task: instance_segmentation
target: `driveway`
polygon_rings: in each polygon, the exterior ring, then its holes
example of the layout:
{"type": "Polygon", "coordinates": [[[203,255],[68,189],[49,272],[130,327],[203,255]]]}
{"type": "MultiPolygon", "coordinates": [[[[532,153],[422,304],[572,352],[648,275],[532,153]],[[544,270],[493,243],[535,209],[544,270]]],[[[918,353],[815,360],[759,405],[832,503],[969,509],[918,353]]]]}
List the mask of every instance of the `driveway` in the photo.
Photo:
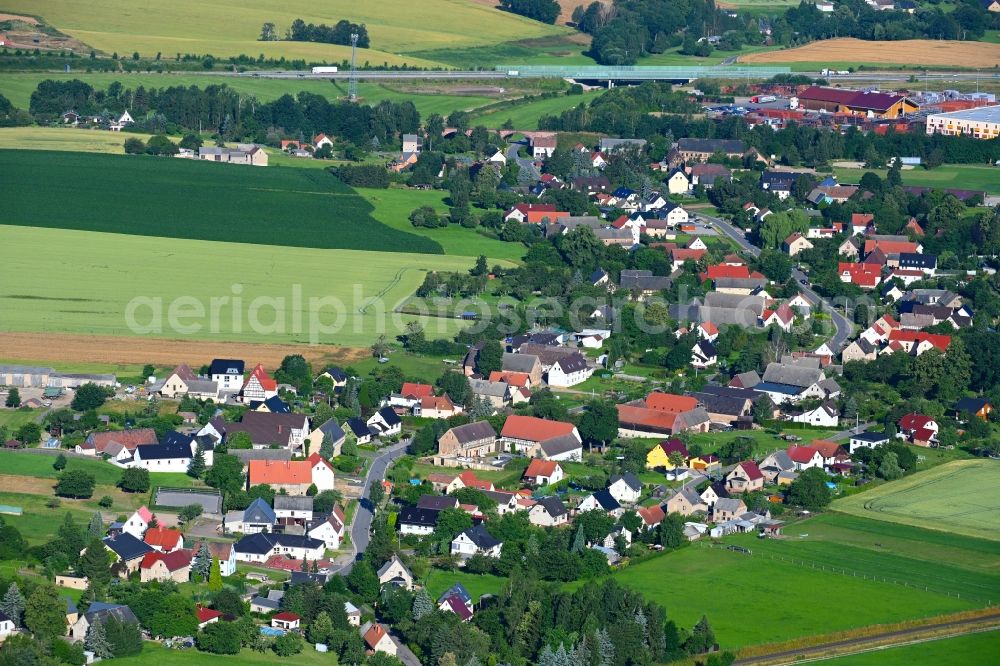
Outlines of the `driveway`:
{"type": "MultiPolygon", "coordinates": [[[[808,283],[808,275],[793,267],[792,274],[793,278],[798,282],[803,293],[817,302],[823,301],[826,310],[830,315],[835,327],[835,332],[827,343],[835,354],[844,346],[853,329],[851,322],[836,310],[833,303],[817,294],[808,283]]],[[[746,252],[755,258],[759,257],[761,249],[751,244],[746,238],[742,230],[738,229],[730,223],[723,219],[707,215],[699,212],[699,216],[710,221],[727,236],[734,241],[746,252]]]]}

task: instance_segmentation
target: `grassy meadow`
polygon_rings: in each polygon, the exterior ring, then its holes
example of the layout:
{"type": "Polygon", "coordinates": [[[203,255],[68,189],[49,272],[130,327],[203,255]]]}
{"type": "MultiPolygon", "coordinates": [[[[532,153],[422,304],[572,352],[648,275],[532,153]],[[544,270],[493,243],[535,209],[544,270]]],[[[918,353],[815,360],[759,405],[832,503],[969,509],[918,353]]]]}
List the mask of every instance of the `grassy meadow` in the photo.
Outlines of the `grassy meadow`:
{"type": "Polygon", "coordinates": [[[576,107],[585,102],[589,103],[604,92],[599,90],[589,92],[583,95],[560,95],[556,97],[534,100],[513,106],[492,111],[486,110],[481,115],[473,114],[473,125],[483,125],[489,128],[501,128],[509,119],[512,123],[514,128],[521,130],[533,130],[538,129],[538,122],[540,117],[546,115],[557,115],[565,111],[576,107]]]}
{"type": "Polygon", "coordinates": [[[892,523],[897,523],[1000,541],[1000,487],[996,484],[1000,475],[1000,467],[996,461],[985,459],[950,462],[869,491],[838,500],[833,505],[834,509],[850,514],[892,523]]]}
{"type": "Polygon", "coordinates": [[[453,585],[460,582],[468,591],[474,602],[478,603],[480,597],[485,594],[497,594],[506,582],[505,578],[489,575],[480,575],[463,572],[455,572],[436,570],[431,569],[424,583],[430,597],[435,600],[453,585]]]}
{"type": "Polygon", "coordinates": [[[17,150],[79,152],[124,155],[124,142],[126,138],[133,137],[146,141],[150,135],[138,133],[123,134],[106,131],[77,128],[51,127],[32,127],[0,128],[0,150],[17,150]]]}
{"type": "Polygon", "coordinates": [[[333,24],[342,19],[366,24],[372,48],[359,51],[358,63],[428,65],[431,61],[404,54],[416,51],[477,46],[527,38],[566,34],[569,30],[539,23],[469,0],[428,0],[418,3],[396,1],[369,3],[335,0],[319,4],[305,0],[252,0],[237,5],[219,0],[187,0],[137,7],[122,0],[84,4],[60,0],[9,0],[4,10],[41,16],[50,24],[93,47],[106,52],[151,55],[161,52],[171,58],[176,52],[230,56],[245,54],[334,62],[350,58],[350,47],[314,43],[257,41],[263,22],[274,22],[280,34],[298,17],[307,22],[333,24]]]}
{"type": "Polygon", "coordinates": [[[23,425],[33,421],[39,416],[39,411],[28,409],[16,409],[0,408],[0,426],[6,427],[11,434],[23,425]]]}
{"type": "MultiPolygon", "coordinates": [[[[178,86],[196,86],[202,88],[211,85],[225,85],[242,94],[251,95],[264,102],[271,101],[287,94],[296,95],[303,91],[322,96],[332,101],[347,97],[346,82],[314,79],[274,79],[186,73],[93,73],[75,72],[26,72],[6,73],[0,79],[0,93],[7,97],[17,108],[28,109],[31,94],[42,80],[81,80],[97,89],[106,89],[112,82],[119,82],[127,88],[164,88],[178,86]]],[[[361,82],[358,86],[360,102],[374,105],[384,100],[396,102],[411,101],[424,118],[434,112],[446,116],[456,110],[471,110],[496,101],[490,97],[475,95],[454,95],[445,93],[413,92],[382,84],[361,82]]]]}
{"type": "Polygon", "coordinates": [[[887,623],[963,610],[977,606],[973,602],[933,592],[822,571],[758,554],[755,536],[744,543],[755,550],[753,555],[696,545],[622,569],[614,576],[622,583],[643,592],[647,597],[665,606],[668,616],[681,626],[692,627],[704,613],[708,618],[723,649],[755,644],[776,642],[819,633],[827,633],[874,624],[887,623]]]}
{"type": "Polygon", "coordinates": [[[1000,631],[994,630],[969,635],[926,641],[911,645],[880,649],[860,654],[812,662],[818,666],[938,666],[942,664],[987,664],[994,663],[1000,651],[1000,631]]]}
{"type": "MultiPolygon", "coordinates": [[[[1000,167],[969,165],[956,165],[948,164],[929,170],[919,167],[901,171],[903,185],[922,187],[984,190],[989,193],[1000,194],[1000,167]]],[[[840,183],[858,183],[867,169],[834,168],[834,172],[840,183]]],[[[871,170],[884,178],[886,174],[886,170],[871,170]]]]}

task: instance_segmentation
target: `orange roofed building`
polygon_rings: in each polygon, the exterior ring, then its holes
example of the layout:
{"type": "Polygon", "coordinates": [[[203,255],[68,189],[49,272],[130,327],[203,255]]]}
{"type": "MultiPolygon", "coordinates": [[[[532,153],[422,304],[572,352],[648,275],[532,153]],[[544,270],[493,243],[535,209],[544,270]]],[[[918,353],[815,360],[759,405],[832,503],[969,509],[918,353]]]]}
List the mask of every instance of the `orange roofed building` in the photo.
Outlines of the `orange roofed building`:
{"type": "Polygon", "coordinates": [[[617,405],[619,420],[619,428],[618,433],[620,437],[646,437],[677,434],[681,432],[708,432],[710,421],[707,412],[698,406],[697,398],[664,393],[652,392],[642,403],[634,404],[617,405]]]}
{"type": "Polygon", "coordinates": [[[313,453],[308,459],[301,461],[249,460],[248,473],[248,486],[265,484],[270,485],[277,491],[284,490],[291,495],[305,495],[311,485],[315,484],[318,491],[334,490],[335,482],[333,466],[317,453],[313,453]]]}

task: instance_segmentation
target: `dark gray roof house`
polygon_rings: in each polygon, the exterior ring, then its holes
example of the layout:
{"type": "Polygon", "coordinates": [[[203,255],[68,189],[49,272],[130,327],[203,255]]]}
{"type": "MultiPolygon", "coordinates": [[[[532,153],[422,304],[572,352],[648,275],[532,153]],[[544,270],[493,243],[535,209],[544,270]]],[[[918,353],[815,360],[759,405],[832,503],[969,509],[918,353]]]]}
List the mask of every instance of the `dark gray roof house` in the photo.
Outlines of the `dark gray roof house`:
{"type": "Polygon", "coordinates": [[[103,543],[119,557],[123,561],[131,561],[143,557],[146,553],[151,552],[153,548],[141,540],[126,532],[122,532],[103,539],[103,543]]]}
{"type": "Polygon", "coordinates": [[[491,535],[481,523],[471,528],[467,529],[464,533],[473,543],[479,550],[489,550],[501,544],[501,542],[491,535]]]}
{"type": "Polygon", "coordinates": [[[459,501],[453,496],[444,495],[446,496],[426,495],[421,496],[417,504],[417,508],[435,511],[441,511],[447,509],[453,509],[458,507],[459,501]]]}
{"type": "Polygon", "coordinates": [[[399,513],[397,523],[399,526],[407,525],[424,528],[435,528],[437,524],[439,514],[439,510],[429,508],[413,507],[405,507],[399,513]]]}
{"type": "Polygon", "coordinates": [[[553,519],[568,513],[567,508],[559,498],[555,496],[549,496],[537,500],[537,504],[542,506],[553,519]]]}
{"type": "Polygon", "coordinates": [[[609,481],[609,486],[620,480],[626,483],[632,490],[641,491],[642,487],[642,483],[634,473],[626,471],[622,474],[612,476],[609,481]]]}

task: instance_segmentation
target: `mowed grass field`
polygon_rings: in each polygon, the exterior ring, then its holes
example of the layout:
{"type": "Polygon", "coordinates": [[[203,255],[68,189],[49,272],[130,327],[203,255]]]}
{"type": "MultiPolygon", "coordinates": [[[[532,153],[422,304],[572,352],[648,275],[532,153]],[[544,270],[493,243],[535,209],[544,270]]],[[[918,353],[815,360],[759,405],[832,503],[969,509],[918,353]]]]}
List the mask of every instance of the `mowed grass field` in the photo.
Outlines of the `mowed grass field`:
{"type": "Polygon", "coordinates": [[[389,228],[370,217],[371,206],[328,172],[315,169],[275,169],[146,156],[121,156],[0,150],[0,171],[6,174],[2,187],[5,211],[0,223],[165,237],[304,247],[431,253],[441,253],[440,245],[428,239],[389,228]]]}
{"type": "Polygon", "coordinates": [[[820,66],[830,66],[835,63],[920,65],[937,66],[991,68],[1000,65],[1000,45],[983,42],[935,40],[867,41],[852,38],[836,38],[817,41],[796,48],[763,52],[740,56],[739,62],[749,64],[828,63],[820,66]]]}
{"type": "Polygon", "coordinates": [[[945,664],[980,665],[995,664],[1000,653],[1000,630],[923,642],[913,645],[877,650],[861,654],[819,661],[811,663],[821,666],[937,666],[945,664]]]}
{"type": "MultiPolygon", "coordinates": [[[[982,190],[992,194],[1000,193],[1000,167],[969,165],[960,165],[948,164],[929,170],[920,167],[901,171],[902,182],[909,186],[982,190]]],[[[883,178],[887,175],[885,170],[834,168],[834,172],[841,183],[858,183],[866,171],[873,171],[883,178]]]]}
{"type": "MultiPolygon", "coordinates": [[[[773,559],[761,554],[748,555],[719,548],[697,545],[628,567],[615,574],[619,582],[639,590],[648,598],[665,606],[668,616],[681,626],[691,627],[705,614],[708,618],[723,649],[788,640],[799,637],[952,612],[976,607],[971,601],[882,582],[840,575],[773,559]]],[[[750,539],[750,547],[758,545],[750,539]]]]}
{"type": "Polygon", "coordinates": [[[491,262],[497,260],[520,261],[526,251],[520,243],[510,243],[485,236],[476,230],[470,230],[457,225],[431,229],[414,227],[407,217],[413,210],[422,206],[431,206],[444,215],[449,210],[445,202],[447,191],[438,190],[370,189],[357,187],[356,192],[374,207],[371,216],[386,225],[403,232],[423,236],[440,245],[446,254],[470,256],[486,255],[491,262]]]}
{"type": "Polygon", "coordinates": [[[506,121],[510,120],[514,128],[522,130],[533,130],[538,129],[538,121],[541,116],[548,115],[558,115],[564,111],[577,107],[582,103],[589,103],[604,92],[599,90],[589,92],[583,95],[560,95],[555,97],[530,101],[510,107],[473,115],[472,124],[485,126],[489,128],[500,128],[506,121]]]}
{"type": "Polygon", "coordinates": [[[148,141],[149,135],[138,133],[123,134],[106,131],[59,127],[33,127],[0,128],[0,150],[10,149],[15,150],[75,152],[82,152],[124,155],[124,142],[126,138],[133,137],[148,141]]]}
{"type": "MultiPolygon", "coordinates": [[[[165,649],[159,642],[145,642],[142,654],[116,659],[116,663],[126,666],[237,666],[249,665],[272,666],[279,661],[272,652],[258,653],[245,648],[239,655],[217,655],[195,651],[194,649],[182,650],[165,649]]],[[[298,666],[328,666],[332,663],[331,654],[318,652],[310,645],[306,645],[302,652],[294,656],[290,661],[298,666]]],[[[269,571],[269,575],[275,576],[269,571]]]]}
{"type": "MultiPolygon", "coordinates": [[[[91,334],[114,336],[142,335],[154,349],[157,339],[332,344],[363,348],[384,332],[390,339],[416,318],[391,315],[393,308],[414,292],[428,270],[459,271],[471,268],[474,258],[392,252],[331,250],[174,239],[32,227],[0,226],[0,243],[5,249],[5,277],[0,295],[0,331],[91,334]],[[133,328],[125,318],[131,301],[136,302],[133,328]]],[[[448,318],[425,321],[429,337],[452,336],[462,323],[448,318]]]]}
{"type": "Polygon", "coordinates": [[[832,508],[846,513],[893,523],[898,523],[1000,541],[1000,463],[986,458],[951,462],[881,486],[872,490],[835,501],[832,508]]]}
{"type": "MultiPolygon", "coordinates": [[[[261,101],[271,101],[287,94],[296,95],[303,91],[322,96],[332,101],[346,97],[346,82],[333,83],[329,80],[307,79],[274,79],[200,74],[158,73],[19,72],[5,74],[0,79],[0,92],[19,108],[28,109],[31,94],[42,80],[68,80],[79,79],[101,91],[114,82],[120,82],[125,88],[164,88],[178,86],[194,86],[202,88],[212,85],[225,85],[242,94],[252,95],[261,101]]],[[[436,113],[446,116],[456,110],[471,110],[496,101],[490,97],[474,95],[452,95],[445,93],[423,93],[400,90],[382,84],[359,82],[358,89],[361,102],[374,105],[384,100],[396,102],[411,101],[423,117],[436,113]]]]}
{"type": "Polygon", "coordinates": [[[412,51],[471,46],[568,33],[569,29],[542,24],[469,0],[424,0],[418,3],[395,0],[361,3],[350,0],[332,0],[318,4],[309,0],[250,0],[238,3],[231,0],[178,0],[168,3],[138,5],[121,0],[82,4],[68,0],[8,0],[4,10],[41,16],[53,26],[100,50],[128,54],[137,51],[144,55],[190,53],[229,56],[244,54],[338,62],[350,58],[350,47],[311,43],[257,41],[263,22],[274,22],[280,34],[298,17],[309,23],[335,24],[340,19],[366,24],[372,48],[358,52],[358,63],[427,65],[430,61],[403,55],[412,51]]]}

